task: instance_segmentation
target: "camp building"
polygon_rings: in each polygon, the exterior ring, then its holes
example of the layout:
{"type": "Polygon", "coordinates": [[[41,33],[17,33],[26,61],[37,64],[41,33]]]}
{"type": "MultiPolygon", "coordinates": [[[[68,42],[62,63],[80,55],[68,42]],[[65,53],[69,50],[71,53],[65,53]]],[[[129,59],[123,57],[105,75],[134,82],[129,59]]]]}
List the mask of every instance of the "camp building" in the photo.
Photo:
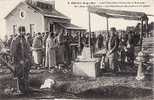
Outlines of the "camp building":
{"type": "Polygon", "coordinates": [[[85,29],[82,28],[78,26],[71,24],[71,19],[66,16],[60,12],[55,9],[55,3],[54,1],[50,3],[38,0],[37,1],[31,0],[27,0],[23,2],[20,2],[5,18],[6,22],[6,26],[7,34],[15,34],[18,32],[18,28],[21,26],[25,27],[26,31],[26,33],[32,33],[30,34],[41,32],[49,32],[54,31],[52,32],[57,32],[57,33],[62,30],[68,33],[76,33],[76,32],[80,33],[85,32],[85,29]]]}

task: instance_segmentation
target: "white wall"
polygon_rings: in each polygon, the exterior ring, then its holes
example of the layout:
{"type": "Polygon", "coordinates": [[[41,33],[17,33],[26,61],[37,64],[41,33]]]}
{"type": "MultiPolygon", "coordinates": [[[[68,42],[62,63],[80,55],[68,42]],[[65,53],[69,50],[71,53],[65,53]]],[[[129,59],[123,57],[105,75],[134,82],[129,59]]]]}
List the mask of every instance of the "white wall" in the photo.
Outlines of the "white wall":
{"type": "Polygon", "coordinates": [[[21,5],[16,8],[18,9],[16,9],[7,17],[6,22],[6,26],[7,34],[12,34],[13,32],[13,25],[17,25],[17,27],[21,26],[25,26],[27,34],[29,31],[30,33],[30,24],[35,24],[35,30],[36,34],[38,32],[44,32],[44,19],[43,15],[39,14],[41,13],[36,12],[33,10],[29,8],[28,7],[26,4],[22,3],[21,5]],[[24,10],[26,12],[25,17],[24,19],[20,18],[20,14],[19,14],[21,10],[24,10]]]}

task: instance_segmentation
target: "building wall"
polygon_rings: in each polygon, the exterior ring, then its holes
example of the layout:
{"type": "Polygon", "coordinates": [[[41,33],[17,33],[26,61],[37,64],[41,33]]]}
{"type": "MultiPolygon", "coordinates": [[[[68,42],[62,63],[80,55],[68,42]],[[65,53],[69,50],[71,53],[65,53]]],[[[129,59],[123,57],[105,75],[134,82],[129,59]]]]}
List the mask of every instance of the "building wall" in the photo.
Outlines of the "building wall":
{"type": "Polygon", "coordinates": [[[23,3],[21,3],[17,8],[12,11],[6,19],[6,24],[7,34],[13,34],[13,25],[16,25],[17,27],[17,31],[18,29],[18,27],[21,26],[25,26],[26,30],[26,33],[30,33],[30,24],[34,24],[34,31],[35,33],[40,32],[44,32],[45,30],[44,20],[44,16],[39,13],[35,11],[27,5],[23,3]],[[25,12],[25,17],[23,18],[20,17],[20,12],[23,11],[25,12]]]}

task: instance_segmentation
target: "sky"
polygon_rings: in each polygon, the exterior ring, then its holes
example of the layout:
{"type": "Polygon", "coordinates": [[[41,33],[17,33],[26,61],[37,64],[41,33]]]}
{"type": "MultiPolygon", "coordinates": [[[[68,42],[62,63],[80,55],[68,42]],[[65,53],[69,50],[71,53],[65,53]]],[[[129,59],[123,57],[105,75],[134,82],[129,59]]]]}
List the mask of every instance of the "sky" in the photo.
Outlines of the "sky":
{"type": "MultiPolygon", "coordinates": [[[[72,5],[68,5],[68,1],[102,1],[109,1],[107,0],[55,0],[55,5],[56,9],[70,18],[72,23],[88,30],[89,21],[88,17],[88,13],[87,8],[76,8],[72,5]]],[[[0,34],[0,38],[3,39],[6,33],[6,27],[4,17],[20,2],[24,0],[0,0],[0,34]]],[[[131,1],[143,1],[147,4],[151,6],[146,8],[140,7],[136,7],[118,8],[119,7],[113,8],[119,10],[136,11],[140,11],[145,12],[145,13],[154,15],[154,0],[128,0],[131,1]]],[[[91,27],[92,31],[102,30],[106,29],[106,19],[97,15],[93,14],[91,16],[91,27]]],[[[121,19],[109,19],[109,27],[116,27],[118,29],[126,29],[126,26],[132,26],[137,24],[139,22],[137,21],[133,21],[121,19]]],[[[149,17],[149,22],[154,21],[154,17],[149,17]]],[[[109,0],[112,1],[127,1],[125,0],[109,0]]],[[[110,7],[109,7],[108,9],[114,9],[110,7]]]]}

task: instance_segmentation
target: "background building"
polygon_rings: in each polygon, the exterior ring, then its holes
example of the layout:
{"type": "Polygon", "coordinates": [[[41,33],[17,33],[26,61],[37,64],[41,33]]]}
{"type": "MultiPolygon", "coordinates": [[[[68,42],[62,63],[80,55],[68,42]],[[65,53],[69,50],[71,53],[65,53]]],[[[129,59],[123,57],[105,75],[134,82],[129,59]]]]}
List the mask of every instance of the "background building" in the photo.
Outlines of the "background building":
{"type": "Polygon", "coordinates": [[[64,30],[62,31],[74,33],[79,32],[83,32],[86,30],[84,29],[83,29],[78,26],[71,24],[71,19],[70,19],[66,16],[63,14],[59,12],[55,9],[55,4],[53,0],[53,2],[49,2],[36,0],[27,0],[23,2],[20,2],[5,18],[6,22],[6,26],[7,34],[16,34],[18,31],[18,27],[23,26],[25,27],[26,31],[26,33],[31,33],[31,34],[39,32],[48,32],[52,31],[58,33],[58,32],[64,30]],[[77,32],[74,32],[75,31],[77,32]]]}

